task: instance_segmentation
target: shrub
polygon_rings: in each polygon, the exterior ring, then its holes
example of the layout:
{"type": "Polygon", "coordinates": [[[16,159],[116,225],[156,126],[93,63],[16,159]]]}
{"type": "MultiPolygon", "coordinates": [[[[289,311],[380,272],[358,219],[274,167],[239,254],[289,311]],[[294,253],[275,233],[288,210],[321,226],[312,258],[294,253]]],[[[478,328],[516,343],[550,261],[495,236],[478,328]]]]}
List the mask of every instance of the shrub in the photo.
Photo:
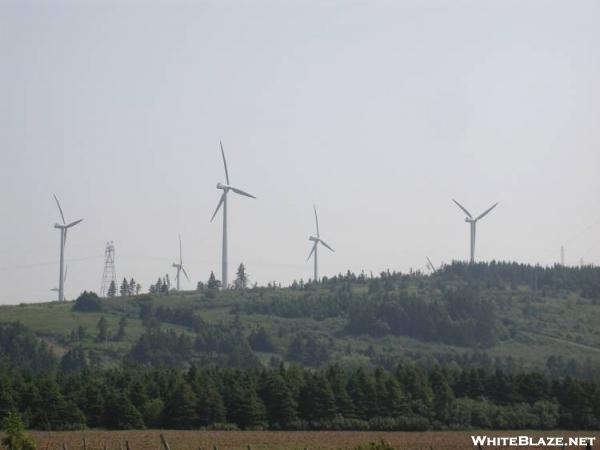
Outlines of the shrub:
{"type": "Polygon", "coordinates": [[[16,412],[10,411],[6,416],[2,424],[5,436],[2,440],[2,445],[8,450],[35,450],[35,446],[33,442],[24,432],[24,426],[20,417],[16,412]]]}
{"type": "Polygon", "coordinates": [[[102,310],[102,304],[100,299],[96,293],[84,291],[76,300],[72,308],[73,311],[84,312],[98,312],[102,310]]]}

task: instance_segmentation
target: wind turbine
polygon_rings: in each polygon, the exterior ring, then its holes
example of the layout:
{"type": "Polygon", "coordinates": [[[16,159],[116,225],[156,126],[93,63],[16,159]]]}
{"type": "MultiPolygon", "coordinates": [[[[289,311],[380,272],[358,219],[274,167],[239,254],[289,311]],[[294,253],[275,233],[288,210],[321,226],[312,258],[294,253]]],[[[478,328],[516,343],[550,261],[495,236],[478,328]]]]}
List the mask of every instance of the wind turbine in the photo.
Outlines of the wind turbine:
{"type": "Polygon", "coordinates": [[[452,199],[455,204],[462,210],[466,213],[467,216],[464,221],[470,224],[470,263],[475,263],[475,249],[476,229],[476,225],[477,221],[481,219],[495,208],[498,204],[498,202],[493,205],[488,209],[474,219],[473,218],[469,211],[460,204],[456,200],[452,199]]]}
{"type": "MultiPolygon", "coordinates": [[[[66,282],[68,269],[68,265],[66,265],[65,268],[65,270],[63,282],[64,283],[66,282]]],[[[55,288],[49,289],[54,292],[59,292],[59,288],[55,288]]]]}
{"type": "Polygon", "coordinates": [[[227,270],[228,266],[227,251],[227,196],[230,190],[234,193],[255,199],[256,197],[230,185],[230,183],[226,161],[225,154],[223,149],[222,142],[220,142],[220,147],[225,171],[225,175],[227,184],[217,183],[216,188],[223,191],[218,204],[211,219],[211,223],[222,205],[223,207],[223,225],[222,248],[222,289],[228,289],[228,277],[227,270]]]}
{"type": "Polygon", "coordinates": [[[316,225],[316,237],[312,236],[309,237],[309,240],[314,242],[311,251],[308,256],[307,262],[314,253],[314,280],[316,283],[319,279],[318,276],[318,244],[321,244],[333,252],[335,251],[326,243],[320,238],[319,226],[317,213],[316,206],[313,205],[315,215],[316,225]]]}
{"type": "Polygon", "coordinates": [[[435,267],[428,256],[426,256],[427,262],[426,266],[433,274],[436,270],[436,268],[435,267]]]}
{"type": "Polygon", "coordinates": [[[61,206],[55,194],[54,196],[55,200],[59,210],[62,220],[63,224],[55,223],[54,228],[59,229],[61,233],[60,242],[60,257],[59,278],[58,297],[58,301],[64,301],[64,284],[65,280],[64,261],[64,253],[67,237],[67,230],[84,220],[82,219],[77,220],[68,224],[67,225],[61,206]]]}
{"type": "Polygon", "coordinates": [[[177,287],[177,291],[181,290],[180,289],[180,272],[183,272],[187,280],[189,281],[189,278],[183,266],[182,259],[182,250],[181,237],[179,234],[179,245],[180,255],[179,264],[175,263],[172,264],[172,268],[173,267],[177,269],[176,277],[177,287]]]}

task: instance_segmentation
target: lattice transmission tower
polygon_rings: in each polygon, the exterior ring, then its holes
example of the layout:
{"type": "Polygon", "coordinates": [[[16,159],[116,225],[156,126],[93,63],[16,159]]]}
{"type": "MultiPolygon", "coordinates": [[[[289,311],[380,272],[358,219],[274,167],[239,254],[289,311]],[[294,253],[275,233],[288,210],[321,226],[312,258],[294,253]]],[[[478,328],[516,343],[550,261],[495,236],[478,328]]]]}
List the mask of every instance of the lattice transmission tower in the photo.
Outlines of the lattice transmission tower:
{"type": "Polygon", "coordinates": [[[100,293],[100,297],[106,297],[108,293],[111,283],[114,282],[116,287],[117,279],[116,281],[115,260],[114,261],[115,254],[114,241],[109,241],[111,242],[107,242],[105,250],[105,258],[104,269],[102,279],[102,283],[100,293]]]}

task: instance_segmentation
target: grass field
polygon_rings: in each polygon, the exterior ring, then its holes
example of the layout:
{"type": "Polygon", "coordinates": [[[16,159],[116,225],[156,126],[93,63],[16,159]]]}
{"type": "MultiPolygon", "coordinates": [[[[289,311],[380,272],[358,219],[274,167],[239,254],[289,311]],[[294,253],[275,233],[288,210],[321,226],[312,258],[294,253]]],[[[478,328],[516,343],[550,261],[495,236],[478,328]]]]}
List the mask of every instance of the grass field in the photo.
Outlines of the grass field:
{"type": "MultiPolygon", "coordinates": [[[[299,432],[225,431],[159,431],[155,430],[137,431],[93,431],[88,430],[73,432],[30,432],[39,450],[63,450],[63,442],[69,450],[82,449],[84,438],[88,450],[113,449],[125,449],[127,441],[131,450],[149,449],[162,450],[160,436],[162,432],[173,450],[213,450],[215,446],[219,449],[252,449],[256,450],[277,449],[285,450],[300,449],[353,449],[360,445],[367,445],[371,442],[386,441],[397,449],[408,450],[473,449],[470,435],[543,437],[550,436],[575,436],[596,437],[596,442],[600,441],[600,432],[550,431],[546,432],[521,430],[497,432],[483,431],[457,432],[299,432]]],[[[484,447],[490,449],[507,447],[484,447]]],[[[533,448],[531,447],[509,447],[513,448],[533,448]]]]}
{"type": "MultiPolygon", "coordinates": [[[[152,296],[150,300],[154,307],[187,308],[207,323],[231,323],[236,316],[248,331],[260,326],[266,328],[273,337],[274,353],[256,353],[263,364],[268,365],[272,355],[285,360],[288,347],[293,337],[308,330],[331,340],[329,362],[345,365],[379,363],[383,360],[399,360],[404,357],[414,358],[416,353],[422,359],[430,355],[457,355],[472,352],[471,348],[459,347],[439,342],[417,340],[408,336],[387,334],[378,338],[366,335],[354,336],[344,332],[348,319],[342,316],[322,318],[304,317],[287,318],[282,316],[245,312],[243,307],[251,301],[266,303],[273,299],[300,300],[305,291],[288,289],[220,292],[212,299],[198,292],[174,292],[167,296],[152,296]]],[[[600,320],[600,308],[590,300],[582,298],[578,292],[559,292],[546,296],[535,293],[526,287],[516,287],[510,289],[484,288],[481,297],[495,300],[497,318],[504,326],[504,336],[485,352],[491,358],[512,358],[524,369],[545,369],[549,356],[558,356],[567,361],[573,358],[581,368],[600,362],[600,331],[596,325],[600,320]]],[[[104,311],[95,313],[72,312],[72,303],[47,303],[0,306],[2,321],[20,321],[50,345],[57,356],[61,356],[75,344],[93,352],[104,367],[117,365],[129,351],[145,330],[139,314],[141,297],[103,299],[104,311]],[[100,342],[96,338],[98,321],[103,316],[108,322],[109,334],[114,335],[123,316],[127,316],[126,336],[120,341],[109,340],[100,342]],[[80,327],[86,329],[87,337],[74,343],[69,336],[80,327]]],[[[407,286],[408,291],[421,292],[422,298],[437,298],[441,293],[424,278],[407,286]]],[[[194,335],[191,329],[170,323],[162,323],[162,329],[173,329],[180,333],[194,335]]],[[[366,290],[365,286],[355,286],[352,291],[357,295],[366,290]]],[[[328,290],[323,288],[321,294],[326,295],[328,290]]]]}

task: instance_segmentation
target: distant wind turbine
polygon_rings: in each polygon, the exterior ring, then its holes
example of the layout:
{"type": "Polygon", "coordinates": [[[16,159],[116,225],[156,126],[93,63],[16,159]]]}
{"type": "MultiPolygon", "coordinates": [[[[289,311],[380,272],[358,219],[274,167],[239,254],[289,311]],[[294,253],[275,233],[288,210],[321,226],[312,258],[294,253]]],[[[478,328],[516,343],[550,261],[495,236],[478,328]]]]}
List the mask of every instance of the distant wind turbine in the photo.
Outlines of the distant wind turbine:
{"type": "Polygon", "coordinates": [[[177,269],[176,278],[177,287],[177,291],[181,290],[180,289],[180,272],[184,272],[183,273],[189,282],[189,278],[183,266],[182,259],[182,250],[181,237],[179,234],[179,263],[173,263],[172,266],[173,267],[177,269]]]}
{"type": "Polygon", "coordinates": [[[319,226],[317,213],[316,206],[313,205],[315,215],[316,227],[316,237],[312,236],[309,237],[309,240],[314,242],[311,251],[308,256],[307,261],[308,261],[312,255],[314,259],[314,281],[316,282],[319,280],[318,275],[318,244],[320,243],[327,248],[333,252],[334,252],[333,248],[332,248],[320,238],[319,226]]]}
{"type": "Polygon", "coordinates": [[[477,221],[481,219],[495,208],[499,204],[496,203],[488,209],[474,219],[468,210],[455,200],[453,198],[453,202],[462,210],[466,213],[467,216],[464,221],[470,224],[470,263],[475,263],[475,252],[476,230],[476,225],[477,221]]]}
{"type": "Polygon", "coordinates": [[[211,219],[211,223],[222,205],[223,207],[223,225],[222,248],[222,278],[221,280],[223,289],[228,289],[228,267],[227,250],[228,252],[227,243],[227,196],[230,190],[231,191],[237,194],[256,199],[256,197],[230,185],[230,183],[226,161],[224,150],[221,141],[220,143],[220,147],[224,164],[225,174],[227,184],[217,183],[217,189],[221,189],[223,192],[211,219]]]}
{"type": "Polygon", "coordinates": [[[64,283],[66,278],[64,268],[64,253],[67,237],[67,233],[68,229],[80,223],[84,219],[80,219],[73,222],[67,224],[61,207],[56,195],[54,195],[55,200],[59,210],[62,220],[63,224],[56,223],[53,228],[60,229],[61,234],[60,241],[60,257],[59,278],[58,297],[58,301],[64,301],[64,283]]]}
{"type": "Polygon", "coordinates": [[[427,267],[432,273],[436,271],[436,269],[435,267],[428,256],[426,256],[427,262],[427,267]]]}

